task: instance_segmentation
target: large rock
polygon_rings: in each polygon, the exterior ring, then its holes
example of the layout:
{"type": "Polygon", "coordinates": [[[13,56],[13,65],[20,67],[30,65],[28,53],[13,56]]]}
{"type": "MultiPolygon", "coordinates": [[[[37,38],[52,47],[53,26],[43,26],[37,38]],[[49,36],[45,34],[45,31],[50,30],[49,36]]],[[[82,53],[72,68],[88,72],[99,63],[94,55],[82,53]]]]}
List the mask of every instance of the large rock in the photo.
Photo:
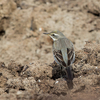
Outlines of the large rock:
{"type": "Polygon", "coordinates": [[[34,0],[14,0],[16,3],[18,8],[19,7],[22,9],[27,9],[36,5],[34,2],[34,0]]]}
{"type": "Polygon", "coordinates": [[[4,31],[8,26],[9,25],[9,21],[8,20],[13,11],[16,9],[16,3],[12,0],[0,0],[0,31],[4,31]]]}
{"type": "Polygon", "coordinates": [[[100,0],[89,0],[89,5],[88,3],[89,11],[90,12],[94,14],[100,14],[100,0]]]}
{"type": "Polygon", "coordinates": [[[33,34],[32,31],[36,29],[36,26],[35,25],[33,15],[32,17],[33,10],[34,9],[30,8],[26,10],[25,9],[21,10],[22,9],[16,9],[16,10],[11,16],[9,27],[6,31],[7,36],[13,36],[15,34],[27,34],[25,33],[29,34],[27,33],[32,34],[33,34]]]}

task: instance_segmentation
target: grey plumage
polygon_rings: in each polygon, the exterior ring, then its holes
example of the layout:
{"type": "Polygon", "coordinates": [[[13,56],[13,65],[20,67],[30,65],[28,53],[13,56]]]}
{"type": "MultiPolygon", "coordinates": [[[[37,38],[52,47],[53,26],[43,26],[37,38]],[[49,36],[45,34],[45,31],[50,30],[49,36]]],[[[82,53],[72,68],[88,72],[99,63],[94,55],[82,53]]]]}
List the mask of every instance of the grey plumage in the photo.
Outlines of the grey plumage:
{"type": "Polygon", "coordinates": [[[54,58],[57,64],[58,63],[60,66],[65,67],[66,67],[67,72],[68,76],[68,78],[72,80],[73,79],[73,75],[71,70],[70,65],[74,62],[75,58],[75,54],[73,46],[73,43],[69,40],[66,38],[61,39],[63,38],[61,38],[57,40],[53,43],[53,52],[54,58]]]}
{"type": "Polygon", "coordinates": [[[73,78],[73,75],[71,69],[71,64],[74,62],[75,58],[75,54],[74,50],[73,43],[68,39],[59,31],[55,31],[48,33],[43,33],[49,35],[50,35],[50,36],[53,40],[54,41],[53,46],[53,52],[54,58],[57,64],[59,64],[61,67],[66,68],[69,81],[70,80],[74,79],[73,78]]]}

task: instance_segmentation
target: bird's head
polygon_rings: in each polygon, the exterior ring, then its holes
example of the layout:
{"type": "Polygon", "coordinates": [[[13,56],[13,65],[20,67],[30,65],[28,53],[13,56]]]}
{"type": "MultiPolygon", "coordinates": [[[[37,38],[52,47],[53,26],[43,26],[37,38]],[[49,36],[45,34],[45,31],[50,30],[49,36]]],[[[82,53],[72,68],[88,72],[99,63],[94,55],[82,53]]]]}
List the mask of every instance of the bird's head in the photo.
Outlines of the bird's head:
{"type": "Polygon", "coordinates": [[[53,31],[49,33],[44,33],[42,34],[49,35],[53,40],[54,41],[55,41],[59,39],[60,38],[64,38],[66,36],[62,35],[64,34],[59,31],[53,31]]]}

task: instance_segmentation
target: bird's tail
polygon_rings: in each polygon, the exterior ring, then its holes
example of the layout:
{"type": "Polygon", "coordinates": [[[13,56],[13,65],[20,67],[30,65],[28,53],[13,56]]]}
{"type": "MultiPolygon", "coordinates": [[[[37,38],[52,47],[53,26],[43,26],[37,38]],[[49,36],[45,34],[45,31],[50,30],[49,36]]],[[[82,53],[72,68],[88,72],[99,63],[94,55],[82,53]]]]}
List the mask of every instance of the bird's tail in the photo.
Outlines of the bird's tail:
{"type": "Polygon", "coordinates": [[[66,70],[67,72],[68,78],[69,80],[73,80],[73,73],[71,67],[72,66],[68,66],[66,70]]]}
{"type": "Polygon", "coordinates": [[[66,68],[68,78],[67,83],[69,89],[73,89],[73,74],[72,70],[71,65],[67,67],[67,70],[66,68]]]}

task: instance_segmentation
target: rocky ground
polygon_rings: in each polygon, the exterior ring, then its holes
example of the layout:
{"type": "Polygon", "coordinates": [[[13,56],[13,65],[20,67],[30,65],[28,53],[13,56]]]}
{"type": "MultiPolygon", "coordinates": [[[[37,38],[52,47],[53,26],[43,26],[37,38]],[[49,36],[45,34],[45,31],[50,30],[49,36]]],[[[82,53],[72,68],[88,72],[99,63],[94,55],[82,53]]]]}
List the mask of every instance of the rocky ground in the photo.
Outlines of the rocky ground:
{"type": "MultiPolygon", "coordinates": [[[[100,15],[100,0],[1,0],[0,3],[0,100],[81,100],[100,100],[100,15]],[[44,32],[49,32],[54,30],[58,30],[64,33],[65,36],[71,40],[74,44],[76,55],[75,61],[73,65],[72,64],[74,76],[73,83],[71,89],[66,79],[60,77],[61,71],[58,65],[52,62],[54,62],[52,51],[52,41],[49,37],[42,34],[44,32]]],[[[62,71],[62,76],[64,73],[62,71]]]]}

